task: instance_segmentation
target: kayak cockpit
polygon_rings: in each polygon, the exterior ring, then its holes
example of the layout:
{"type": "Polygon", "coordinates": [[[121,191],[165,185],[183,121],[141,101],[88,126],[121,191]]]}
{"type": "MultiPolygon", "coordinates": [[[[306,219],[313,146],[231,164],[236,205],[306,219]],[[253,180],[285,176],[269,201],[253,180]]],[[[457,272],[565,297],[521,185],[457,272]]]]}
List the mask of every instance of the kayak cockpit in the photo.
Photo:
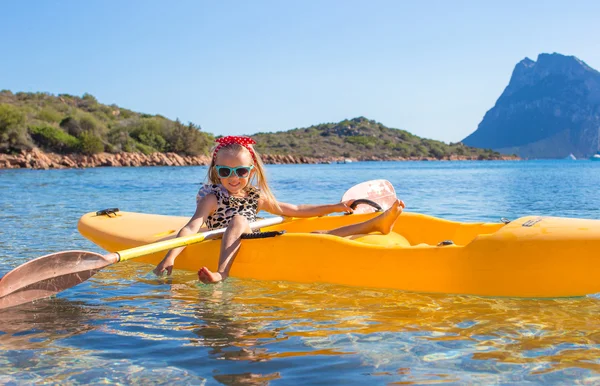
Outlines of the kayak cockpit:
{"type": "MultiPolygon", "coordinates": [[[[502,223],[466,223],[451,221],[417,213],[405,212],[397,219],[392,232],[388,235],[373,234],[367,235],[359,235],[348,237],[348,239],[369,244],[393,247],[430,246],[434,247],[451,245],[460,246],[465,246],[481,235],[492,234],[506,225],[502,223]]],[[[295,219],[291,222],[286,222],[268,228],[268,230],[284,230],[289,233],[310,233],[316,231],[329,230],[366,220],[379,215],[376,213],[341,216],[331,216],[302,219],[295,219]]]]}

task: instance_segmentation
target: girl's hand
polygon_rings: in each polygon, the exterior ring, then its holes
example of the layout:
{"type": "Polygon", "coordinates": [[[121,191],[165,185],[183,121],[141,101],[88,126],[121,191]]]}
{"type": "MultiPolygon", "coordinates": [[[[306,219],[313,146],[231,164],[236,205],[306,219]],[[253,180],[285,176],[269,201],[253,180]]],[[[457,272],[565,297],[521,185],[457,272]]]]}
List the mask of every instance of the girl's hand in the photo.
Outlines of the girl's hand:
{"type": "Polygon", "coordinates": [[[355,200],[354,199],[350,199],[350,200],[343,201],[336,205],[336,209],[337,209],[339,208],[340,209],[335,211],[337,212],[353,213],[355,211],[350,207],[355,200]]]}
{"type": "Polygon", "coordinates": [[[157,266],[153,271],[156,276],[162,276],[165,271],[167,271],[167,275],[171,275],[174,263],[174,259],[169,257],[165,257],[157,266]]]}

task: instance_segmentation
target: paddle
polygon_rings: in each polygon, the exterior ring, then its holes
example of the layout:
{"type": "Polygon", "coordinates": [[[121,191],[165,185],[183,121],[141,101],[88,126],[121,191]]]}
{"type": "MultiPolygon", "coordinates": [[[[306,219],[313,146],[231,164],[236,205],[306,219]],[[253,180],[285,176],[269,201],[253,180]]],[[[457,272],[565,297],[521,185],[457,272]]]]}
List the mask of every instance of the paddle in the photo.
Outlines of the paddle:
{"type": "MultiPolygon", "coordinates": [[[[226,232],[224,228],[209,231],[140,246],[103,255],[97,253],[79,250],[58,252],[40,257],[23,264],[6,274],[0,281],[0,309],[14,306],[53,295],[87,280],[103,268],[119,262],[154,253],[201,242],[205,240],[216,238],[226,232]]],[[[283,222],[283,217],[275,217],[257,221],[250,224],[251,228],[259,228],[274,225],[283,222]]]]}
{"type": "MultiPolygon", "coordinates": [[[[226,231],[222,228],[183,237],[175,238],[103,255],[97,253],[85,251],[64,251],[43,256],[25,263],[6,274],[0,280],[0,309],[7,308],[51,296],[85,281],[102,269],[113,264],[149,254],[189,245],[216,238],[226,231]]],[[[364,182],[349,189],[344,196],[345,198],[349,192],[353,196],[344,199],[363,198],[355,194],[365,194],[370,200],[383,204],[385,202],[378,202],[379,196],[373,193],[379,191],[383,193],[381,197],[386,197],[390,189],[378,190],[382,180],[364,182]]],[[[259,228],[278,224],[284,221],[282,217],[275,217],[257,221],[250,224],[252,228],[259,228]]]]}

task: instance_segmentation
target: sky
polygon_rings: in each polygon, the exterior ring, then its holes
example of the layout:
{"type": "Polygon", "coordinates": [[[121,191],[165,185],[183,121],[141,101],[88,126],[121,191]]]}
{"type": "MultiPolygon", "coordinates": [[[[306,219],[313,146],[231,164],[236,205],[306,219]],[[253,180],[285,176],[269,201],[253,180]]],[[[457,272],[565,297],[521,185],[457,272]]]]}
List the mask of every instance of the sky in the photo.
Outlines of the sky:
{"type": "Polygon", "coordinates": [[[589,0],[470,1],[334,0],[163,0],[62,0],[0,0],[0,90],[78,95],[93,94],[101,104],[115,104],[138,112],[161,115],[200,125],[204,131],[219,135],[280,131],[363,116],[393,128],[404,129],[417,136],[457,143],[473,132],[507,86],[515,65],[526,57],[535,60],[541,52],[573,55],[600,70],[600,2],[589,0]]]}

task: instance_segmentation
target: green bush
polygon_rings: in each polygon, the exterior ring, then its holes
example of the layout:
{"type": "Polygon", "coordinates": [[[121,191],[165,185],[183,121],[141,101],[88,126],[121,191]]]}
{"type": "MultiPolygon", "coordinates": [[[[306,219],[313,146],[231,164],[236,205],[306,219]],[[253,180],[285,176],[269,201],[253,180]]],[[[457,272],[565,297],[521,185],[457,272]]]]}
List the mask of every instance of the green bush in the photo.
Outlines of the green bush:
{"type": "Polygon", "coordinates": [[[415,146],[415,150],[417,153],[417,155],[424,156],[429,154],[429,149],[425,146],[422,144],[418,144],[415,146]]]}
{"type": "Polygon", "coordinates": [[[410,146],[405,143],[396,143],[393,149],[398,155],[402,157],[406,157],[410,156],[411,152],[411,146],[410,146]]]}
{"type": "Polygon", "coordinates": [[[371,145],[371,146],[375,145],[378,141],[379,140],[375,137],[365,136],[349,136],[351,137],[346,137],[344,140],[349,143],[354,144],[358,144],[366,146],[367,145],[371,145]]]}
{"type": "Polygon", "coordinates": [[[104,145],[101,139],[90,132],[84,131],[79,138],[79,148],[80,152],[86,154],[90,155],[100,153],[104,151],[104,145]]]}
{"type": "Polygon", "coordinates": [[[107,135],[109,143],[113,145],[111,151],[116,152],[121,152],[119,151],[128,152],[134,152],[136,149],[136,141],[132,138],[130,136],[126,128],[121,126],[116,127],[111,129],[107,135]]]}
{"type": "Polygon", "coordinates": [[[151,154],[157,151],[157,150],[150,146],[140,143],[136,143],[135,145],[135,149],[140,152],[147,155],[151,154]]]}
{"type": "Polygon", "coordinates": [[[90,112],[95,111],[99,109],[99,105],[97,99],[93,96],[87,93],[86,93],[80,98],[75,97],[76,101],[78,107],[86,111],[90,112]]]}
{"type": "Polygon", "coordinates": [[[17,108],[7,104],[0,104],[0,134],[1,134],[11,128],[17,127],[23,125],[25,121],[25,116],[24,112],[17,108]]]}
{"type": "Polygon", "coordinates": [[[163,132],[168,132],[162,124],[163,120],[151,118],[146,118],[137,122],[134,129],[130,131],[130,136],[140,143],[150,147],[155,151],[164,152],[167,146],[167,142],[163,136],[163,132]]]}
{"type": "Polygon", "coordinates": [[[61,153],[76,152],[79,148],[79,140],[75,137],[67,133],[59,128],[48,125],[29,126],[29,132],[32,138],[38,146],[44,149],[54,151],[61,153]]]}
{"type": "Polygon", "coordinates": [[[0,104],[0,150],[3,152],[11,152],[19,150],[32,148],[34,145],[30,140],[26,129],[24,125],[26,119],[26,115],[24,111],[16,107],[6,104],[0,104]]]}
{"type": "Polygon", "coordinates": [[[177,121],[172,125],[171,130],[167,132],[167,136],[165,138],[167,141],[167,145],[165,151],[189,155],[195,155],[207,153],[212,141],[212,136],[208,136],[202,133],[191,123],[187,126],[184,125],[177,121]]]}
{"type": "Polygon", "coordinates": [[[78,137],[83,131],[79,121],[75,118],[71,116],[68,116],[62,120],[59,125],[62,129],[63,129],[69,134],[73,136],[78,137]]]}
{"type": "Polygon", "coordinates": [[[63,116],[61,113],[50,107],[45,107],[37,113],[36,118],[42,121],[44,121],[50,123],[58,123],[62,121],[63,116]]]}
{"type": "Polygon", "coordinates": [[[94,115],[87,113],[79,115],[78,119],[81,129],[85,132],[89,132],[100,138],[102,138],[106,135],[107,129],[106,125],[102,122],[97,119],[94,115]]]}
{"type": "Polygon", "coordinates": [[[79,120],[79,123],[81,127],[82,130],[86,132],[97,133],[97,130],[99,125],[97,120],[92,116],[88,114],[84,114],[79,120]]]}
{"type": "Polygon", "coordinates": [[[120,111],[120,117],[123,119],[128,119],[136,116],[136,115],[133,111],[126,109],[121,108],[120,111]]]}
{"type": "Polygon", "coordinates": [[[35,145],[31,140],[26,128],[21,126],[16,127],[10,127],[4,132],[0,135],[0,152],[9,153],[15,153],[21,150],[32,149],[35,145]]]}
{"type": "Polygon", "coordinates": [[[429,152],[429,155],[437,159],[441,159],[446,156],[446,152],[444,150],[437,147],[432,147],[429,152]]]}
{"type": "Polygon", "coordinates": [[[97,99],[92,95],[88,93],[84,93],[82,96],[82,99],[88,103],[98,103],[97,99]]]}
{"type": "Polygon", "coordinates": [[[144,132],[140,133],[138,132],[135,136],[133,132],[131,136],[139,142],[139,143],[154,149],[154,151],[162,152],[165,150],[167,143],[165,139],[159,134],[152,132],[144,132]]]}

